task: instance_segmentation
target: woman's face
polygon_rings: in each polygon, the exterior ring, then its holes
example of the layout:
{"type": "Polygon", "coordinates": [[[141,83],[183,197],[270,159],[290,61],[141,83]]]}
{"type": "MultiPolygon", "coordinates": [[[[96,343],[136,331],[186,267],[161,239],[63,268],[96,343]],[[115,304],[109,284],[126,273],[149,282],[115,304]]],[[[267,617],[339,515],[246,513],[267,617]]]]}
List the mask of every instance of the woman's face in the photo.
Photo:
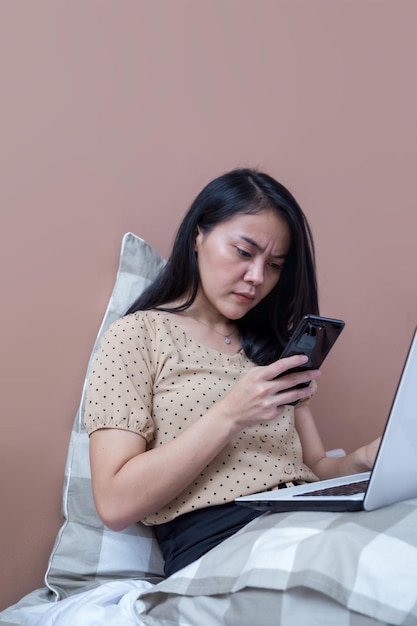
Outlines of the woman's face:
{"type": "Polygon", "coordinates": [[[205,234],[199,231],[196,238],[195,247],[200,275],[200,285],[196,301],[198,307],[205,306],[206,313],[219,314],[227,319],[238,320],[258,304],[275,286],[279,280],[284,262],[289,250],[291,241],[290,230],[285,220],[273,210],[267,209],[255,214],[237,214],[232,218],[215,226],[211,231],[205,234]]]}

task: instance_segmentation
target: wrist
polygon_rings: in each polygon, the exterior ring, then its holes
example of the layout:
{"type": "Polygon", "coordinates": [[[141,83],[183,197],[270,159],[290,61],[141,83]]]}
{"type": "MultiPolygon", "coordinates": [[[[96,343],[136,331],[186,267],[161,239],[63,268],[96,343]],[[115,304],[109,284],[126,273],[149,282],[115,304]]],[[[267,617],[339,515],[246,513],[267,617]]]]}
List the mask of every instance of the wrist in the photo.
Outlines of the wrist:
{"type": "Polygon", "coordinates": [[[219,438],[223,440],[226,443],[242,430],[243,426],[239,425],[238,421],[233,412],[228,410],[227,403],[220,399],[206,414],[210,424],[210,428],[212,432],[216,432],[219,438]]]}
{"type": "Polygon", "coordinates": [[[352,474],[356,473],[360,473],[368,471],[372,469],[372,465],[368,457],[367,450],[367,446],[361,446],[349,455],[350,459],[351,471],[352,474]]]}
{"type": "Polygon", "coordinates": [[[229,408],[229,403],[225,397],[217,402],[210,410],[210,422],[214,422],[216,429],[228,442],[244,428],[244,424],[240,423],[239,418],[234,410],[229,408]]]}

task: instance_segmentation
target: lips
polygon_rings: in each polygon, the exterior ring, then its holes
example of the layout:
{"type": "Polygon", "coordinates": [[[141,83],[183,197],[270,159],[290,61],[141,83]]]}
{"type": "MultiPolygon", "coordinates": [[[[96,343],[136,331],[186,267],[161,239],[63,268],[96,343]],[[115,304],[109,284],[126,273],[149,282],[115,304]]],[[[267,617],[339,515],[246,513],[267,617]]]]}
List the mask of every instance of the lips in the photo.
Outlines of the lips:
{"type": "Polygon", "coordinates": [[[237,299],[241,302],[246,303],[250,303],[254,301],[255,299],[255,295],[250,293],[237,293],[236,291],[235,295],[237,299]]]}

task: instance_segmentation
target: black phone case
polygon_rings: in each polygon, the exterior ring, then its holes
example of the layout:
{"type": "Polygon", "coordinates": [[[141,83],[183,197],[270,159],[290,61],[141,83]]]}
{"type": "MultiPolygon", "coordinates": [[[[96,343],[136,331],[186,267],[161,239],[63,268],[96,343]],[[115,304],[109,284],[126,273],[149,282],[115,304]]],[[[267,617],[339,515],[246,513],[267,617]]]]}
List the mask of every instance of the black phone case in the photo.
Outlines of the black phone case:
{"type": "MultiPolygon", "coordinates": [[[[302,365],[287,371],[282,375],[286,375],[291,372],[315,369],[319,369],[323,362],[345,326],[345,322],[339,319],[329,318],[313,315],[306,315],[301,320],[281,355],[281,358],[291,356],[297,354],[304,354],[308,357],[308,361],[302,365]]],[[[310,383],[302,383],[296,388],[307,386],[310,383]]]]}

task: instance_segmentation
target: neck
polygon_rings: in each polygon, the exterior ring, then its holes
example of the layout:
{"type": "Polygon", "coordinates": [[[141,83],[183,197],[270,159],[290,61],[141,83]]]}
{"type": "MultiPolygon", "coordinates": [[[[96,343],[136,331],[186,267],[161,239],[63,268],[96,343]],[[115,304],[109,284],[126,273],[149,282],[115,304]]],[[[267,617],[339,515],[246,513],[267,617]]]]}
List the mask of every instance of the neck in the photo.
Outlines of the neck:
{"type": "Polygon", "coordinates": [[[183,314],[192,319],[196,322],[206,327],[218,335],[222,336],[225,343],[229,345],[237,332],[237,328],[235,324],[226,318],[216,319],[217,320],[211,319],[206,315],[202,315],[195,311],[188,309],[183,314]]]}

